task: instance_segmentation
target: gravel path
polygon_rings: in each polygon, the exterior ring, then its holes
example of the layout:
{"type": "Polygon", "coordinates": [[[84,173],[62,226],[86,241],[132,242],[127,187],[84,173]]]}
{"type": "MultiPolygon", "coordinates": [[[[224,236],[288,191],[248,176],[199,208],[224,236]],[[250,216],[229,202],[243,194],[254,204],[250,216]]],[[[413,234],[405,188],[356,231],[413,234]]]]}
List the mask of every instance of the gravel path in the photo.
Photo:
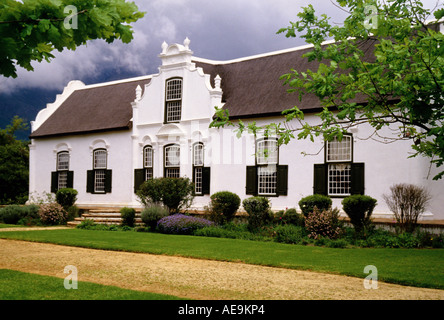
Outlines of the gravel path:
{"type": "Polygon", "coordinates": [[[323,300],[327,299],[346,300],[358,299],[362,300],[411,299],[444,300],[444,290],[439,290],[402,286],[378,282],[378,289],[365,290],[363,279],[320,273],[251,265],[240,263],[212,261],[197,259],[137,253],[107,251],[38,243],[0,239],[0,268],[10,269],[38,274],[65,278],[64,269],[68,264],[78,268],[78,280],[116,286],[129,289],[174,295],[191,299],[224,300],[250,299],[257,300],[267,299],[280,300],[323,300]]]}

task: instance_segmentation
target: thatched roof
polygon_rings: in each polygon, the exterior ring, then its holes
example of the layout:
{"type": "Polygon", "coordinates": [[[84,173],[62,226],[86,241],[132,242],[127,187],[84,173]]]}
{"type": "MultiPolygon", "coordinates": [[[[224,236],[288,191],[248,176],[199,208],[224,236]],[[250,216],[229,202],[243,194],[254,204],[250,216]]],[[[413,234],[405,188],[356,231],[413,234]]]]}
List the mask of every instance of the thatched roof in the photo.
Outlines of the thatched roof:
{"type": "MultiPolygon", "coordinates": [[[[309,62],[303,55],[312,49],[306,46],[227,62],[217,62],[194,57],[193,62],[211,76],[212,85],[214,86],[214,79],[218,74],[222,79],[222,85],[224,108],[228,109],[231,118],[254,118],[281,114],[283,110],[292,108],[296,105],[305,112],[313,112],[322,108],[318,98],[312,94],[306,94],[300,102],[297,94],[288,93],[289,86],[284,86],[280,77],[294,69],[301,71],[311,70],[316,71],[318,66],[318,61],[309,62]]],[[[139,84],[142,88],[151,80],[145,77],[145,80],[138,79],[133,81],[127,80],[113,84],[106,84],[88,87],[74,91],[50,117],[35,131],[31,134],[31,138],[89,133],[113,130],[127,130],[131,128],[132,111],[131,103],[135,98],[135,89],[139,84]]]]}
{"type": "Polygon", "coordinates": [[[131,103],[136,99],[136,89],[138,85],[143,89],[145,84],[149,83],[150,79],[140,80],[87,88],[74,91],[50,117],[36,130],[31,134],[30,138],[35,138],[52,136],[57,135],[67,135],[97,132],[112,130],[123,130],[131,128],[132,110],[131,103]]]}

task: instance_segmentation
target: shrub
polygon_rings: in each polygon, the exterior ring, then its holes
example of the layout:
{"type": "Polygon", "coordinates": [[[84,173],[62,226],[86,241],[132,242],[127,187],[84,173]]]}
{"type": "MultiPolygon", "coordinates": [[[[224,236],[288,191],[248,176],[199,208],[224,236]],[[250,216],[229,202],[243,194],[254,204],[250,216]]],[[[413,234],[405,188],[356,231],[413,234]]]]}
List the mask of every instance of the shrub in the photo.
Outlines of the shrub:
{"type": "Polygon", "coordinates": [[[93,221],[95,220],[90,219],[86,219],[81,222],[81,223],[76,226],[76,228],[83,229],[93,229],[98,225],[93,221]]]}
{"type": "Polygon", "coordinates": [[[194,217],[182,214],[174,214],[160,219],[157,226],[159,231],[163,233],[172,234],[191,234],[195,231],[202,228],[214,225],[214,222],[202,218],[194,217]]]}
{"type": "Polygon", "coordinates": [[[222,224],[227,223],[232,221],[240,205],[240,199],[238,195],[234,193],[227,191],[221,191],[211,195],[210,214],[210,219],[218,224],[222,224]]]}
{"type": "Polygon", "coordinates": [[[421,214],[424,212],[427,205],[431,198],[426,189],[410,184],[397,184],[390,188],[392,194],[386,195],[382,195],[389,208],[393,213],[398,225],[402,232],[413,232],[417,225],[417,221],[421,214]]]}
{"type": "Polygon", "coordinates": [[[129,208],[125,207],[120,209],[121,216],[122,222],[122,226],[134,227],[135,221],[135,209],[133,208],[129,208]]]}
{"type": "Polygon", "coordinates": [[[321,237],[326,237],[331,239],[335,239],[339,237],[342,232],[341,223],[339,219],[339,211],[337,208],[325,210],[321,211],[315,207],[313,212],[308,214],[305,220],[305,225],[310,238],[317,239],[321,237]]]}
{"type": "Polygon", "coordinates": [[[137,196],[142,204],[147,207],[153,204],[162,203],[169,209],[170,214],[179,213],[182,209],[186,209],[191,205],[194,198],[194,185],[190,179],[182,177],[180,178],[157,178],[148,180],[143,183],[137,192],[137,196]]]}
{"type": "Polygon", "coordinates": [[[354,227],[357,232],[361,232],[364,228],[368,228],[371,223],[371,216],[376,205],[377,200],[369,196],[363,195],[353,195],[348,197],[347,197],[342,200],[343,209],[349,218],[351,223],[354,227]]]}
{"type": "Polygon", "coordinates": [[[68,214],[67,221],[71,221],[75,219],[75,218],[79,216],[80,209],[76,206],[74,205],[69,207],[68,206],[67,212],[68,214]]]}
{"type": "Polygon", "coordinates": [[[74,189],[70,188],[62,188],[64,189],[59,189],[56,193],[56,201],[66,210],[68,210],[68,208],[73,206],[77,199],[78,191],[74,189]]]}
{"type": "Polygon", "coordinates": [[[275,221],[279,224],[291,224],[297,226],[304,226],[304,216],[297,212],[297,210],[293,208],[290,208],[285,211],[281,210],[275,214],[275,221]]]}
{"type": "Polygon", "coordinates": [[[273,215],[270,209],[269,199],[262,197],[252,197],[245,199],[242,203],[245,210],[248,214],[248,226],[249,230],[256,230],[272,221],[273,215]]]}
{"type": "Polygon", "coordinates": [[[331,198],[325,195],[315,194],[316,195],[312,195],[302,198],[299,202],[299,206],[301,210],[305,217],[307,217],[309,213],[311,213],[314,211],[314,207],[316,207],[321,211],[330,209],[332,205],[332,201],[331,198]]]}
{"type": "Polygon", "coordinates": [[[32,204],[22,207],[23,213],[23,217],[17,222],[19,223],[17,224],[30,226],[31,225],[36,225],[40,223],[40,219],[38,211],[39,211],[39,206],[32,204]]]}
{"type": "Polygon", "coordinates": [[[141,214],[141,218],[144,224],[152,230],[154,230],[156,227],[159,220],[169,215],[169,213],[168,209],[162,206],[158,205],[152,205],[142,210],[141,214]]]}
{"type": "Polygon", "coordinates": [[[275,227],[275,241],[277,242],[291,244],[299,244],[306,235],[305,230],[304,228],[300,226],[296,226],[291,224],[286,224],[288,225],[283,225],[275,227]]]}
{"type": "Polygon", "coordinates": [[[60,204],[59,204],[55,202],[51,203],[45,204],[40,205],[39,212],[39,217],[43,224],[48,225],[56,225],[63,224],[67,219],[67,213],[60,204]]]}

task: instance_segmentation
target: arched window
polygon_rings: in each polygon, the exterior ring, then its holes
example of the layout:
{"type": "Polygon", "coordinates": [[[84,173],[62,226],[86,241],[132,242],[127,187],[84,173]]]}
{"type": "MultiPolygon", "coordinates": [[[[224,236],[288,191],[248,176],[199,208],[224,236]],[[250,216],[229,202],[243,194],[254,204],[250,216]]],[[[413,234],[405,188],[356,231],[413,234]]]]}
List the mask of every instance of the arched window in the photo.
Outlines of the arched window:
{"type": "Polygon", "coordinates": [[[56,171],[52,172],[51,185],[51,192],[56,193],[59,189],[68,188],[73,188],[73,172],[69,171],[70,161],[70,155],[68,151],[62,151],[57,154],[56,167],[56,171]]]}
{"type": "Polygon", "coordinates": [[[200,196],[203,192],[203,176],[204,154],[204,147],[203,143],[195,143],[193,146],[193,179],[195,187],[195,194],[200,196]]]}
{"type": "Polygon", "coordinates": [[[164,176],[166,177],[175,178],[179,178],[180,176],[180,146],[176,144],[172,145],[165,146],[164,153],[164,176]]]}
{"type": "Polygon", "coordinates": [[[182,78],[174,78],[166,81],[165,100],[165,123],[175,122],[179,122],[181,120],[182,106],[182,78]]]}
{"type": "Polygon", "coordinates": [[[145,179],[144,178],[145,182],[147,180],[153,179],[153,150],[152,146],[145,146],[143,152],[143,161],[145,179]]]}
{"type": "Polygon", "coordinates": [[[87,193],[101,194],[110,193],[112,184],[112,171],[108,169],[108,153],[106,149],[94,149],[93,152],[93,169],[87,172],[87,193]]]}

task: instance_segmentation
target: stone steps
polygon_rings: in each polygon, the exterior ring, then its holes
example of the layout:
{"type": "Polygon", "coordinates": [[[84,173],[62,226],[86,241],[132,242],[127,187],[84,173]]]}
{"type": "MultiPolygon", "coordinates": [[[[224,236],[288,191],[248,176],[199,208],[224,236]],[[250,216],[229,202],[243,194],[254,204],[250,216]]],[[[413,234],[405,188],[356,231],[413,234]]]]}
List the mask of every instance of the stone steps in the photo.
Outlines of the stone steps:
{"type": "MultiPolygon", "coordinates": [[[[76,218],[72,221],[68,221],[67,225],[71,227],[75,227],[81,223],[86,220],[93,220],[95,224],[116,225],[120,225],[122,221],[120,212],[120,208],[106,208],[104,209],[85,209],[85,212],[81,216],[76,218]]],[[[136,209],[135,225],[139,226],[143,225],[140,214],[140,209],[136,209]]]]}

